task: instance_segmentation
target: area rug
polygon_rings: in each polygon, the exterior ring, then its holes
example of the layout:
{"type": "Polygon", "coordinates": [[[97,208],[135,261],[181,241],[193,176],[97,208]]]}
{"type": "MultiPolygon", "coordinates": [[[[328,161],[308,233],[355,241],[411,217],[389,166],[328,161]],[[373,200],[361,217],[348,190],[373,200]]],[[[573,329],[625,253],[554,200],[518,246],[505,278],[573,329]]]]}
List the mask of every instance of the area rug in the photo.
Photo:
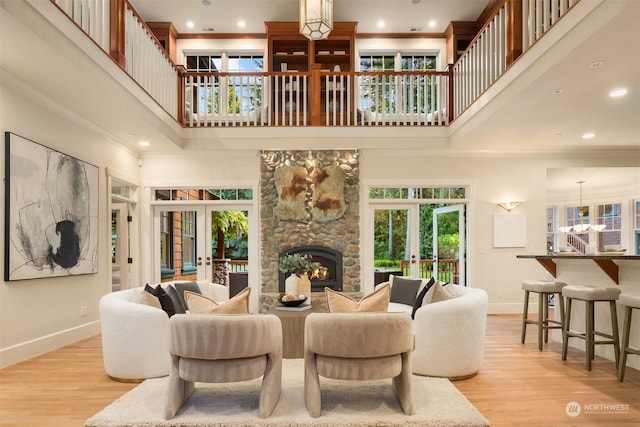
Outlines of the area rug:
{"type": "Polygon", "coordinates": [[[310,418],[304,403],[303,380],[304,374],[303,359],[284,359],[283,364],[283,377],[281,397],[271,417],[264,419],[258,417],[258,407],[261,379],[236,383],[212,384],[196,383],[196,390],[183,406],[173,420],[164,420],[162,416],[169,377],[147,380],[86,421],[86,427],[140,427],[155,426],[231,427],[264,426],[286,427],[303,426],[344,427],[365,426],[435,426],[439,427],[456,426],[465,427],[488,426],[489,422],[447,379],[413,376],[413,389],[416,413],[410,416],[405,416],[391,388],[391,380],[357,382],[329,380],[321,377],[322,409],[320,418],[310,418]]]}

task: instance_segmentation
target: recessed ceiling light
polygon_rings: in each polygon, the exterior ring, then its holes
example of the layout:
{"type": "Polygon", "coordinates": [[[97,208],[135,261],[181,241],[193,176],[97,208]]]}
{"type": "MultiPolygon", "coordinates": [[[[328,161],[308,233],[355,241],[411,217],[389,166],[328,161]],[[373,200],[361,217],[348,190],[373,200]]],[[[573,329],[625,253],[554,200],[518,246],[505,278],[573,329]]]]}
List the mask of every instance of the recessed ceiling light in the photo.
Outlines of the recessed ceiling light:
{"type": "Polygon", "coordinates": [[[246,24],[247,23],[243,20],[239,20],[241,21],[238,21],[238,27],[243,28],[245,28],[246,24]]]}
{"type": "Polygon", "coordinates": [[[559,94],[563,92],[563,89],[559,88],[558,88],[551,90],[551,93],[555,95],[559,94]]]}
{"type": "Polygon", "coordinates": [[[603,66],[605,61],[601,60],[595,60],[597,61],[593,61],[589,66],[591,68],[597,68],[603,66]]]}
{"type": "Polygon", "coordinates": [[[628,92],[628,90],[624,88],[622,88],[611,91],[609,94],[610,97],[620,97],[626,95],[628,92]]]}
{"type": "Polygon", "coordinates": [[[143,147],[147,147],[151,145],[150,144],[148,141],[139,141],[139,143],[138,144],[143,147]]]}
{"type": "Polygon", "coordinates": [[[194,23],[192,21],[188,21],[186,24],[188,28],[194,28],[194,23]]]}
{"type": "Polygon", "coordinates": [[[379,28],[383,28],[385,26],[385,22],[381,20],[377,22],[377,27],[379,28]]]}
{"type": "Polygon", "coordinates": [[[428,25],[430,28],[434,28],[436,25],[437,24],[435,20],[430,20],[432,21],[429,21],[428,25]]]}
{"type": "Polygon", "coordinates": [[[590,133],[586,133],[582,135],[582,138],[585,139],[591,139],[595,137],[595,133],[589,132],[590,133]]]}

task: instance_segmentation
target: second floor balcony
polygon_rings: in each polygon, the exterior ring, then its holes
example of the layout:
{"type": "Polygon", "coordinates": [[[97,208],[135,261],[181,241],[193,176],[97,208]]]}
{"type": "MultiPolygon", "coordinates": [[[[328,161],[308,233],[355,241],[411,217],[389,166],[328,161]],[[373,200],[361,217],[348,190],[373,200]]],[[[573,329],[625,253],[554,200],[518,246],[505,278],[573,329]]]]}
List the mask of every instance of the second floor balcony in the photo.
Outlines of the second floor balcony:
{"type": "Polygon", "coordinates": [[[304,127],[308,126],[341,127],[413,126],[448,127],[498,80],[512,64],[572,10],[579,0],[554,0],[547,2],[523,0],[504,0],[495,3],[493,12],[455,62],[446,65],[443,70],[379,71],[330,71],[311,66],[310,71],[254,72],[188,72],[173,60],[153,33],[127,0],[80,0],[72,2],[64,0],[51,0],[109,55],[164,110],[181,126],[187,128],[220,127],[304,127]]]}

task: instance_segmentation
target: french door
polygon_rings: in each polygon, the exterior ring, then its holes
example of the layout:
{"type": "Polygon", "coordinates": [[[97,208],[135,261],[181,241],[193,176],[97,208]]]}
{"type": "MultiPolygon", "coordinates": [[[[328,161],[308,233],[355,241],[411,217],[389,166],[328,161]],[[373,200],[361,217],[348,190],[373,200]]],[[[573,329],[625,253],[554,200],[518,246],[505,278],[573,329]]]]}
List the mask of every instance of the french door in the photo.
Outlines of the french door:
{"type": "Polygon", "coordinates": [[[445,280],[452,277],[454,282],[458,284],[466,284],[466,251],[466,240],[465,225],[466,221],[465,208],[465,204],[456,204],[443,207],[433,208],[433,267],[434,277],[442,276],[445,280]],[[439,242],[440,229],[445,228],[443,236],[458,236],[458,242],[453,241],[446,245],[440,245],[439,242]],[[439,246],[446,246],[442,248],[439,246]]]}
{"type": "MultiPolygon", "coordinates": [[[[256,234],[252,206],[248,204],[213,203],[203,204],[191,203],[163,203],[154,207],[153,221],[154,235],[154,246],[153,253],[158,255],[154,258],[153,266],[155,281],[174,279],[182,279],[186,277],[198,280],[213,280],[213,262],[218,257],[217,248],[217,239],[224,239],[218,231],[218,225],[217,215],[226,212],[234,212],[247,216],[248,230],[245,237],[247,243],[240,245],[244,248],[245,270],[253,254],[251,248],[256,244],[250,237],[256,234]]],[[[236,253],[225,253],[225,258],[233,258],[236,253]]]]}
{"type": "Polygon", "coordinates": [[[366,231],[371,238],[374,270],[373,274],[374,284],[382,280],[382,275],[386,273],[425,278],[433,277],[439,280],[466,285],[466,220],[464,204],[449,205],[426,203],[414,200],[399,202],[371,202],[370,207],[371,217],[366,231]]]}

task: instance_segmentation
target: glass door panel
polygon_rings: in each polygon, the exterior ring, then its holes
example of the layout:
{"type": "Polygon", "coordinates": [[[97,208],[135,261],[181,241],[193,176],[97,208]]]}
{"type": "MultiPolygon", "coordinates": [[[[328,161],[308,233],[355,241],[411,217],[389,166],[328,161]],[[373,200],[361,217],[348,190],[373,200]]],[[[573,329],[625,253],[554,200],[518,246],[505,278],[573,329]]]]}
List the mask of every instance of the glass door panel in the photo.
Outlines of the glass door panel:
{"type": "Polygon", "coordinates": [[[385,204],[372,207],[373,211],[374,275],[374,285],[388,280],[389,275],[417,276],[419,264],[417,260],[418,254],[416,233],[413,231],[418,229],[417,212],[414,206],[385,204]]]}
{"type": "Polygon", "coordinates": [[[461,204],[433,208],[433,276],[444,282],[457,283],[455,284],[466,285],[466,275],[465,262],[466,258],[465,215],[465,205],[461,204]]]}

